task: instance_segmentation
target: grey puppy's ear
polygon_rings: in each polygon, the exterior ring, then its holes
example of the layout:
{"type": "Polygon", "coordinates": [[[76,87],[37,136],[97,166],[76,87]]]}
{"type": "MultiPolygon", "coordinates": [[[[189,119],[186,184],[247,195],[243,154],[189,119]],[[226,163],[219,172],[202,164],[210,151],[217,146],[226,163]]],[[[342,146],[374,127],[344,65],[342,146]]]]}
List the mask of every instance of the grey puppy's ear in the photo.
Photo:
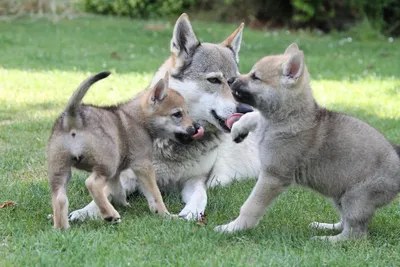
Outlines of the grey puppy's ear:
{"type": "Polygon", "coordinates": [[[171,52],[175,57],[179,61],[177,62],[180,66],[186,60],[191,50],[198,46],[201,43],[197,39],[195,35],[187,14],[183,13],[178,19],[174,27],[173,34],[170,47],[171,52]]]}
{"type": "Polygon", "coordinates": [[[286,55],[293,55],[299,52],[300,52],[298,45],[295,43],[293,43],[287,47],[284,53],[286,55]]]}
{"type": "Polygon", "coordinates": [[[239,27],[229,36],[220,44],[231,48],[233,51],[234,52],[236,61],[239,62],[239,53],[241,45],[242,39],[242,34],[244,26],[244,23],[241,23],[239,27]]]}
{"type": "Polygon", "coordinates": [[[152,105],[154,105],[163,101],[167,95],[167,85],[165,80],[164,79],[160,79],[157,83],[152,90],[152,92],[149,100],[152,105]]]}
{"type": "Polygon", "coordinates": [[[293,82],[294,82],[302,75],[304,68],[304,55],[302,51],[298,50],[298,52],[291,56],[288,61],[284,62],[282,66],[282,74],[287,77],[287,78],[293,82]]]}

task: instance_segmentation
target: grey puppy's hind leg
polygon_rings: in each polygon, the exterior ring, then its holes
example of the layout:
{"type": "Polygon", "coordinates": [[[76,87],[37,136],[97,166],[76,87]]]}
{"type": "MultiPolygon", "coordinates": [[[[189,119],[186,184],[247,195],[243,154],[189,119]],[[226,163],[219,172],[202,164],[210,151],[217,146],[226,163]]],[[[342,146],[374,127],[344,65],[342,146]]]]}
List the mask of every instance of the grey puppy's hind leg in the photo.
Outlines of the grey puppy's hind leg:
{"type": "Polygon", "coordinates": [[[376,208],[373,202],[370,198],[369,192],[367,188],[362,188],[362,187],[355,190],[351,190],[347,192],[342,196],[341,201],[342,216],[343,226],[343,230],[340,234],[333,236],[319,236],[314,238],[333,242],[340,241],[352,238],[359,238],[367,235],[368,229],[368,224],[375,211],[376,208]]]}
{"type": "Polygon", "coordinates": [[[339,213],[341,217],[341,219],[339,222],[335,223],[330,223],[312,222],[309,226],[310,228],[322,230],[328,230],[343,231],[344,222],[343,221],[342,210],[341,203],[338,201],[333,201],[335,206],[339,213]]]}
{"type": "Polygon", "coordinates": [[[342,196],[340,200],[342,212],[343,230],[339,235],[333,236],[329,236],[315,237],[317,238],[334,242],[351,238],[359,238],[367,235],[368,229],[368,224],[371,218],[374,214],[377,208],[387,204],[395,198],[397,194],[397,191],[391,183],[384,179],[374,179],[373,182],[366,182],[356,186],[352,189],[348,191],[342,196]]]}

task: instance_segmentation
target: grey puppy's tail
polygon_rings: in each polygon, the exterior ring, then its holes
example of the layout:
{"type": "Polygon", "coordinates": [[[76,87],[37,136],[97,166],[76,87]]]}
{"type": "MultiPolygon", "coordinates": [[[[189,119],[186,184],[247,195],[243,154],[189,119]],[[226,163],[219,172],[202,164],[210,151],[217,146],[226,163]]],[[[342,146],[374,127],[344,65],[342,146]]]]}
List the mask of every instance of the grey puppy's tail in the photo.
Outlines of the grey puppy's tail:
{"type": "Polygon", "coordinates": [[[90,77],[83,81],[76,90],[71,97],[69,101],[65,110],[66,119],[63,124],[69,129],[74,128],[80,128],[81,124],[81,121],[77,119],[77,113],[78,107],[83,98],[91,86],[98,81],[107,77],[111,74],[108,70],[104,72],[101,72],[90,77]]]}

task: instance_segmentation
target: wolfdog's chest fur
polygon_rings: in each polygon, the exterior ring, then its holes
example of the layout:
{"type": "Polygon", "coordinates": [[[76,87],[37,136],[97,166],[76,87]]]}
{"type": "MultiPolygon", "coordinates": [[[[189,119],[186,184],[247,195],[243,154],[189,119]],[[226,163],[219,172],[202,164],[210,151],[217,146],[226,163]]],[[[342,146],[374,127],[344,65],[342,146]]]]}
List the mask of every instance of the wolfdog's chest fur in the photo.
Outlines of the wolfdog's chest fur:
{"type": "Polygon", "coordinates": [[[162,187],[174,184],[184,182],[190,177],[205,176],[210,172],[217,156],[217,149],[221,141],[221,137],[219,134],[211,133],[207,133],[202,140],[198,140],[188,145],[183,145],[171,140],[163,139],[155,139],[153,147],[153,163],[156,170],[157,181],[162,187]]]}

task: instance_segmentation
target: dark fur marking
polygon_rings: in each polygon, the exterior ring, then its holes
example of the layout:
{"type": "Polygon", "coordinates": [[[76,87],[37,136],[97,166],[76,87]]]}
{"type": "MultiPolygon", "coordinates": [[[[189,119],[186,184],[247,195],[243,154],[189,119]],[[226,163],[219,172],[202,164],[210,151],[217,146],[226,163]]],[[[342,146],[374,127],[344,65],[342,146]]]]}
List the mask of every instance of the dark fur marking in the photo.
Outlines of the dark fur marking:
{"type": "Polygon", "coordinates": [[[197,45],[190,48],[189,51],[187,58],[184,62],[183,64],[178,71],[178,73],[176,74],[171,75],[172,77],[181,81],[183,81],[185,74],[186,70],[191,66],[192,62],[192,60],[198,49],[201,45],[200,41],[199,43],[198,41],[197,45]]]}
{"type": "Polygon", "coordinates": [[[229,46],[225,46],[232,52],[233,56],[233,57],[237,67],[239,66],[236,58],[236,54],[231,45],[227,45],[229,46]]]}

